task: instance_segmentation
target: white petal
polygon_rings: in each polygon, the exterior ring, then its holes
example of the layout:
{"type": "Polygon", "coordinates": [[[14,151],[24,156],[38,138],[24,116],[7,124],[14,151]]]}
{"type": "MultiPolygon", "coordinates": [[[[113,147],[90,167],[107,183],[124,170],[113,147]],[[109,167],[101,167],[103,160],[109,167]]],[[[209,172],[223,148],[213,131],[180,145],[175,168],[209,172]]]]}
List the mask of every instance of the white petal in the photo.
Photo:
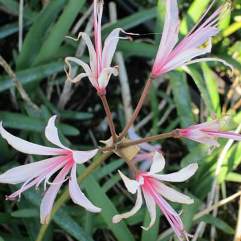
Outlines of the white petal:
{"type": "Polygon", "coordinates": [[[120,171],[118,170],[119,173],[127,189],[130,193],[135,194],[137,191],[139,187],[139,183],[135,180],[132,180],[130,179],[126,176],[120,171]]]}
{"type": "Polygon", "coordinates": [[[162,183],[159,183],[157,188],[156,189],[162,196],[171,201],[174,202],[185,204],[191,204],[195,201],[193,199],[188,196],[181,193],[177,191],[170,187],[169,187],[162,183]]]}
{"type": "Polygon", "coordinates": [[[183,168],[177,172],[176,172],[169,174],[165,174],[161,175],[153,174],[152,176],[157,179],[162,181],[173,182],[181,182],[185,181],[194,175],[198,168],[198,164],[194,163],[189,165],[184,168],[183,168]]]}
{"type": "Polygon", "coordinates": [[[150,217],[151,220],[149,225],[146,227],[144,227],[142,226],[143,229],[147,231],[148,230],[153,226],[156,220],[156,204],[154,199],[149,193],[145,192],[143,192],[144,197],[147,207],[150,217]]]}
{"type": "Polygon", "coordinates": [[[101,209],[92,204],[85,195],[80,189],[77,181],[76,174],[76,165],[77,164],[73,165],[71,172],[71,177],[69,183],[69,188],[70,196],[74,203],[75,203],[83,207],[89,211],[92,212],[96,213],[101,211],[101,209]]]}
{"type": "Polygon", "coordinates": [[[0,123],[0,133],[5,140],[13,147],[17,150],[23,153],[37,155],[58,155],[62,150],[63,149],[47,147],[29,142],[22,139],[14,136],[8,132],[3,128],[2,123],[0,123]]]}
{"type": "Polygon", "coordinates": [[[53,183],[48,189],[43,198],[41,202],[40,209],[40,215],[41,223],[43,224],[47,224],[50,218],[51,212],[54,202],[55,199],[60,188],[61,187],[66,176],[70,170],[71,167],[69,166],[65,166],[59,173],[54,180],[53,183]]]}
{"type": "Polygon", "coordinates": [[[137,193],[137,197],[136,202],[133,208],[128,212],[121,214],[116,215],[112,218],[112,222],[114,223],[118,223],[119,222],[123,219],[126,219],[134,215],[138,212],[142,205],[142,197],[141,190],[142,189],[138,188],[137,193]]]}
{"type": "Polygon", "coordinates": [[[97,69],[96,54],[96,52],[89,36],[85,33],[81,33],[80,32],[79,37],[81,36],[84,41],[85,42],[89,52],[90,63],[91,69],[93,73],[96,73],[97,69]]]}
{"type": "Polygon", "coordinates": [[[116,28],[109,34],[105,41],[103,49],[102,58],[102,66],[103,68],[107,68],[110,67],[114,54],[116,50],[119,39],[119,35],[122,30],[121,28],[116,28]]]}
{"type": "Polygon", "coordinates": [[[169,71],[182,66],[185,65],[187,65],[189,61],[191,61],[193,58],[201,56],[211,52],[212,45],[211,40],[212,39],[209,39],[207,47],[203,48],[188,48],[190,49],[180,51],[180,53],[176,55],[169,61],[167,63],[164,68],[165,68],[166,71],[169,71]]]}
{"type": "Polygon", "coordinates": [[[57,116],[55,115],[53,116],[49,119],[49,120],[47,125],[45,129],[45,135],[48,140],[53,144],[58,146],[64,149],[68,149],[67,150],[69,149],[63,145],[60,141],[58,134],[58,131],[55,125],[55,123],[57,116]]]}
{"type": "Polygon", "coordinates": [[[98,150],[99,149],[93,149],[95,150],[87,151],[73,151],[73,158],[75,162],[81,164],[86,162],[92,158],[97,154],[98,150]]]}
{"type": "Polygon", "coordinates": [[[24,182],[28,180],[36,177],[40,175],[44,170],[53,165],[56,163],[56,165],[61,162],[64,161],[65,157],[54,157],[45,160],[32,163],[13,168],[0,175],[0,183],[16,184],[24,182]]]}
{"type": "MultiPolygon", "coordinates": [[[[87,64],[81,60],[75,57],[66,57],[65,60],[66,66],[67,64],[68,69],[65,69],[65,71],[69,80],[72,81],[77,82],[78,79],[80,79],[79,74],[78,76],[74,78],[72,69],[71,62],[76,64],[80,66],[84,69],[85,73],[84,77],[85,76],[91,77],[92,76],[92,72],[88,64],[87,64]]],[[[92,84],[93,86],[93,83],[92,84]]]]}
{"type": "Polygon", "coordinates": [[[165,165],[165,160],[162,154],[158,152],[155,152],[154,156],[153,157],[152,164],[150,169],[150,173],[153,174],[161,172],[164,169],[165,165]]]}
{"type": "Polygon", "coordinates": [[[118,74],[118,69],[115,67],[108,67],[110,68],[106,68],[102,70],[100,75],[98,79],[98,83],[100,88],[106,88],[107,84],[108,85],[110,77],[111,77],[111,75],[117,76],[118,74]]]}

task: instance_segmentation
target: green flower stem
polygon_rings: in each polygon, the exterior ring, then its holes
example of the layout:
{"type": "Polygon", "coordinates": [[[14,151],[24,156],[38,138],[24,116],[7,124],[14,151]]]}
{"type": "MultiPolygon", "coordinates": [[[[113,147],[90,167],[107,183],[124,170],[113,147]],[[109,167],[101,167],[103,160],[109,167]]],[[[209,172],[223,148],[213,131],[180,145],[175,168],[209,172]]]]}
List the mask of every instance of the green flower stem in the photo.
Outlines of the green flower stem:
{"type": "MultiPolygon", "coordinates": [[[[47,224],[43,224],[41,227],[37,236],[36,241],[42,241],[44,237],[48,227],[51,220],[51,219],[64,203],[69,200],[70,196],[69,195],[69,191],[67,187],[65,190],[56,202],[52,210],[51,217],[50,216],[49,221],[47,224]]],[[[86,178],[92,173],[107,159],[112,155],[112,152],[106,152],[100,156],[89,166],[87,168],[84,173],[81,174],[78,178],[78,183],[82,182],[82,181],[86,178]]]]}

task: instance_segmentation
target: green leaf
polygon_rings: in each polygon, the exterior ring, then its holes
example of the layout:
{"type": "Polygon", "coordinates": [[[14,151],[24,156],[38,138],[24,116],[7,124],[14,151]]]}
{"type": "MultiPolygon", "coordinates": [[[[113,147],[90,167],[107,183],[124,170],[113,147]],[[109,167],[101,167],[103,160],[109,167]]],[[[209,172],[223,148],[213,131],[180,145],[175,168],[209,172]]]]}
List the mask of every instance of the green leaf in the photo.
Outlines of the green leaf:
{"type": "MultiPolygon", "coordinates": [[[[192,111],[192,104],[188,86],[185,73],[183,73],[175,71],[176,72],[173,72],[169,73],[170,80],[170,84],[172,89],[177,110],[180,121],[182,127],[186,127],[194,123],[195,122],[194,117],[192,111]]],[[[195,143],[187,140],[185,140],[190,150],[191,149],[195,146],[195,143]]]]}
{"type": "Polygon", "coordinates": [[[24,208],[26,209],[22,209],[12,212],[11,215],[12,217],[19,218],[30,218],[37,217],[39,216],[39,212],[36,209],[32,208],[24,208]]]}
{"type": "MultiPolygon", "coordinates": [[[[6,127],[22,130],[25,130],[37,132],[43,132],[46,123],[45,121],[38,118],[35,118],[31,117],[21,114],[8,112],[0,111],[0,120],[3,121],[3,125],[6,127]]],[[[71,126],[64,124],[58,124],[57,127],[58,125],[61,131],[62,131],[64,135],[68,135],[73,136],[79,135],[79,130],[71,126]]]]}
{"type": "Polygon", "coordinates": [[[230,172],[230,174],[229,172],[225,178],[226,181],[233,182],[241,183],[241,174],[233,172],[230,172]]]}
{"type": "Polygon", "coordinates": [[[151,59],[155,57],[156,49],[157,48],[152,45],[147,43],[141,42],[124,40],[119,42],[119,47],[118,47],[124,54],[127,57],[133,56],[150,58],[151,59]]]}
{"type": "MultiPolygon", "coordinates": [[[[54,222],[60,226],[65,232],[69,234],[75,238],[79,241],[93,241],[93,240],[90,235],[86,233],[82,227],[71,217],[69,215],[67,211],[64,210],[66,209],[62,207],[55,215],[53,218],[54,222]]],[[[28,201],[29,201],[36,206],[39,207],[41,198],[41,196],[40,194],[35,192],[36,191],[29,190],[23,194],[28,201]]]]}
{"type": "MultiPolygon", "coordinates": [[[[13,14],[14,15],[18,15],[19,13],[19,5],[18,1],[14,0],[0,0],[0,4],[4,6],[3,7],[7,9],[7,11],[13,14]]],[[[25,6],[24,8],[24,12],[23,17],[25,19],[32,20],[34,18],[35,14],[35,13],[31,11],[28,7],[29,6],[25,6]]]]}
{"type": "Polygon", "coordinates": [[[138,11],[138,12],[131,15],[127,17],[121,19],[114,23],[107,24],[103,26],[102,31],[104,37],[106,37],[113,29],[118,28],[122,28],[125,30],[127,30],[134,27],[139,25],[155,17],[156,15],[156,8],[150,8],[152,9],[138,11]]]}
{"type": "MultiPolygon", "coordinates": [[[[143,229],[142,231],[141,240],[142,241],[156,241],[158,236],[159,231],[160,215],[160,210],[161,209],[157,208],[157,216],[156,221],[153,227],[147,231],[143,229]]],[[[143,221],[143,226],[146,227],[149,225],[150,221],[150,216],[148,210],[146,210],[145,214],[144,223],[143,221]]]]}
{"type": "Polygon", "coordinates": [[[188,32],[194,24],[194,23],[198,21],[198,20],[202,15],[208,6],[211,0],[196,0],[194,1],[193,1],[187,12],[186,16],[183,19],[181,23],[180,30],[181,33],[184,34],[184,35],[188,33],[188,32]]]}
{"type": "Polygon", "coordinates": [[[50,1],[48,5],[41,11],[35,19],[33,24],[24,40],[22,50],[20,54],[17,59],[17,69],[23,69],[32,64],[41,47],[42,42],[49,28],[66,2],[66,0],[60,0],[56,1],[50,1]]]}
{"type": "MultiPolygon", "coordinates": [[[[63,71],[63,63],[61,62],[53,62],[55,63],[51,63],[44,65],[32,68],[26,69],[27,70],[18,71],[16,74],[18,80],[24,85],[31,83],[39,79],[42,79],[58,73],[63,71]]],[[[3,76],[5,77],[0,78],[0,92],[7,90],[13,87],[14,85],[12,79],[7,76],[8,77],[3,76]]]]}
{"type": "Polygon", "coordinates": [[[214,73],[209,67],[206,63],[203,63],[202,65],[202,69],[205,81],[209,95],[210,96],[213,108],[214,109],[216,114],[220,117],[221,113],[220,99],[218,91],[218,87],[217,82],[218,82],[217,78],[216,78],[214,73]]]}
{"type": "Polygon", "coordinates": [[[195,67],[191,66],[186,67],[188,66],[182,68],[191,76],[199,90],[201,94],[203,100],[210,114],[214,113],[216,111],[213,108],[211,100],[207,89],[204,81],[201,74],[199,72],[195,67]]]}
{"type": "Polygon", "coordinates": [[[68,4],[66,5],[62,14],[59,18],[58,22],[53,26],[50,33],[48,37],[42,46],[39,53],[34,62],[34,65],[37,65],[50,59],[56,54],[60,46],[68,32],[76,17],[85,3],[85,0],[69,0],[68,4]]]}
{"type": "MultiPolygon", "coordinates": [[[[117,211],[111,200],[107,197],[106,193],[102,190],[101,186],[97,183],[93,176],[88,176],[83,183],[85,187],[87,193],[90,198],[95,204],[96,205],[102,208],[102,212],[100,214],[104,220],[108,227],[113,233],[118,240],[121,241],[127,240],[130,241],[134,241],[134,239],[132,235],[124,222],[121,222],[117,224],[113,224],[112,221],[112,217],[117,214],[117,211]]],[[[83,166],[79,166],[79,171],[80,169],[83,173],[85,169],[83,166]]]]}
{"type": "Polygon", "coordinates": [[[199,222],[203,221],[204,222],[210,224],[223,231],[224,233],[232,235],[233,233],[234,235],[234,229],[225,222],[219,218],[215,217],[211,215],[206,215],[197,220],[199,222]]]}
{"type": "Polygon", "coordinates": [[[192,110],[191,99],[187,82],[185,74],[180,72],[174,71],[176,72],[173,72],[169,73],[170,81],[174,97],[175,104],[176,104],[179,117],[181,121],[181,125],[182,127],[186,127],[194,123],[194,117],[192,113],[192,110]]]}

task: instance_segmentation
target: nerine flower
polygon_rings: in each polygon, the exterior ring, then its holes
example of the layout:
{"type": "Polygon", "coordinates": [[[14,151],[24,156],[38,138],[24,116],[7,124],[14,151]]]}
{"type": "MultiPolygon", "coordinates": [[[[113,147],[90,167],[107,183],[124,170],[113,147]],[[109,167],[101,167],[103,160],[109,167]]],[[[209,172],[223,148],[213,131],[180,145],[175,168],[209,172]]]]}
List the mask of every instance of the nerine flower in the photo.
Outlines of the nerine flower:
{"type": "MultiPolygon", "coordinates": [[[[138,162],[142,161],[141,162],[140,170],[147,170],[150,166],[152,162],[153,157],[156,151],[160,153],[161,147],[159,144],[153,145],[150,144],[146,142],[147,143],[142,143],[137,145],[140,147],[140,150],[138,154],[134,157],[133,161],[138,162]]],[[[137,140],[141,138],[136,134],[136,133],[133,127],[128,130],[128,135],[131,141],[132,140],[137,140]]]]}
{"type": "Polygon", "coordinates": [[[241,141],[241,135],[230,131],[222,131],[222,126],[220,121],[218,120],[213,120],[215,121],[211,121],[191,126],[183,129],[178,129],[180,137],[184,137],[200,143],[209,145],[212,147],[218,147],[219,145],[217,138],[223,138],[232,139],[237,141],[241,141]]]}
{"type": "Polygon", "coordinates": [[[66,57],[65,61],[68,67],[69,71],[67,75],[70,80],[75,83],[79,81],[84,77],[88,77],[91,83],[100,95],[106,94],[106,87],[108,84],[111,75],[118,76],[118,71],[117,67],[111,67],[111,63],[120,37],[119,36],[120,32],[125,32],[121,28],[117,28],[112,31],[105,40],[103,49],[102,50],[101,29],[101,22],[103,10],[103,0],[94,0],[94,45],[93,45],[89,36],[85,33],[80,33],[78,38],[81,37],[86,44],[89,52],[89,65],[79,59],[75,57],[66,57]],[[84,72],[78,75],[72,79],[72,73],[71,62],[75,63],[83,68],[84,72]]]}
{"type": "Polygon", "coordinates": [[[189,204],[193,203],[193,199],[175,190],[166,184],[166,182],[181,182],[185,181],[195,174],[198,167],[198,164],[191,164],[184,168],[176,172],[169,174],[157,174],[164,169],[165,163],[165,159],[160,153],[156,152],[153,158],[153,161],[151,166],[149,172],[141,172],[137,175],[135,180],[130,179],[121,172],[119,171],[121,177],[128,191],[133,194],[137,193],[137,197],[135,205],[132,210],[123,214],[115,215],[113,218],[113,223],[117,223],[124,219],[128,218],[136,213],[141,208],[143,201],[142,194],[144,197],[144,199],[151,218],[150,224],[146,227],[141,227],[146,230],[147,230],[153,226],[155,222],[156,218],[156,205],[158,206],[170,224],[173,230],[179,239],[179,240],[188,239],[188,234],[185,232],[183,223],[179,215],[169,204],[165,199],[175,202],[185,204],[189,204]]]}
{"type": "MultiPolygon", "coordinates": [[[[187,65],[194,63],[203,61],[216,60],[220,61],[229,66],[225,61],[215,58],[196,58],[211,52],[212,45],[211,38],[216,35],[219,31],[216,25],[220,15],[223,11],[224,7],[223,6],[219,7],[216,11],[201,24],[197,27],[196,26],[177,44],[178,40],[179,24],[180,22],[178,14],[179,14],[178,9],[177,0],[166,0],[166,13],[164,27],[162,36],[160,44],[155,61],[153,66],[151,76],[155,78],[165,73],[175,69],[182,66],[187,65]],[[206,46],[203,45],[207,42],[206,46]]],[[[201,19],[203,19],[207,12],[206,12],[201,19]]]]}
{"type": "Polygon", "coordinates": [[[57,129],[55,126],[55,122],[56,116],[52,116],[49,120],[45,130],[45,135],[48,140],[49,141],[58,147],[58,148],[47,147],[29,142],[14,136],[8,132],[3,127],[1,122],[0,127],[0,134],[9,144],[17,150],[23,153],[34,155],[53,156],[44,160],[28,164],[13,168],[0,175],[0,183],[15,184],[23,183],[20,189],[9,196],[5,198],[9,200],[14,200],[20,197],[23,192],[35,185],[37,189],[41,182],[45,181],[45,190],[48,183],[50,186],[47,190],[41,202],[40,213],[41,223],[47,223],[49,219],[53,205],[55,199],[59,190],[64,182],[68,179],[67,176],[70,172],[69,185],[69,190],[70,196],[73,202],[83,207],[91,212],[99,212],[102,210],[90,202],[82,191],[81,191],[77,182],[76,173],[76,168],[77,164],[82,164],[89,160],[94,156],[95,156],[98,150],[84,151],[75,151],[66,147],[60,142],[57,129]],[[49,181],[52,176],[58,172],[52,183],[49,181]]]}

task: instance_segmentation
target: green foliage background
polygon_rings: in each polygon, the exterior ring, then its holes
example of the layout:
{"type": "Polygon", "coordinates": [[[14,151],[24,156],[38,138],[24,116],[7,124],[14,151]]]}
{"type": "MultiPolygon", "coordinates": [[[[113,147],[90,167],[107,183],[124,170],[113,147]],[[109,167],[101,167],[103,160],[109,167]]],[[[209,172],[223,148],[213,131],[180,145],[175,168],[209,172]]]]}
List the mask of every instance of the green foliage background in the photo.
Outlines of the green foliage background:
{"type": "MultiPolygon", "coordinates": [[[[77,44],[64,37],[71,34],[71,29],[78,19],[87,11],[89,4],[84,0],[53,0],[44,6],[41,1],[33,0],[25,1],[24,12],[24,39],[21,53],[17,49],[18,15],[18,0],[0,0],[0,8],[4,15],[0,31],[1,54],[16,72],[17,79],[21,82],[32,100],[39,108],[35,109],[20,97],[11,78],[2,71],[0,79],[0,119],[4,122],[4,126],[13,129],[19,136],[37,143],[47,144],[42,134],[44,126],[51,114],[58,114],[61,118],[60,131],[65,144],[75,143],[75,148],[87,148],[93,145],[86,129],[91,130],[97,138],[108,138],[108,131],[100,129],[103,113],[94,92],[86,81],[74,89],[73,97],[64,110],[57,105],[65,80],[63,57],[75,55],[77,44]],[[86,104],[81,104],[88,90],[93,98],[86,99],[86,104]],[[52,90],[52,95],[47,94],[52,90]]],[[[180,69],[165,76],[165,85],[153,85],[149,100],[140,119],[144,118],[147,113],[152,113],[152,121],[141,131],[141,135],[154,134],[167,131],[179,126],[184,127],[210,117],[214,112],[217,117],[221,117],[227,94],[236,78],[240,89],[241,57],[241,2],[237,0],[232,2],[232,11],[227,13],[219,22],[220,33],[213,41],[214,45],[212,55],[225,59],[235,67],[234,75],[220,63],[197,64],[185,69],[180,69]],[[156,124],[171,107],[171,113],[161,126],[156,124]],[[163,99],[167,103],[161,111],[156,108],[163,99]],[[172,94],[167,94],[166,90],[169,86],[172,94]],[[220,88],[220,82],[224,87],[220,88]]],[[[122,192],[120,179],[116,172],[118,168],[126,169],[123,161],[115,157],[102,166],[82,183],[82,187],[93,202],[102,207],[103,212],[96,216],[68,202],[55,216],[45,237],[45,241],[58,240],[111,240],[126,241],[139,240],[143,241],[170,240],[170,235],[163,235],[168,226],[161,214],[154,228],[147,232],[142,231],[139,226],[149,221],[146,209],[142,209],[137,215],[118,225],[112,224],[111,219],[114,214],[131,208],[134,200],[122,192]]],[[[202,221],[208,225],[201,241],[210,240],[211,226],[217,229],[217,240],[233,240],[238,212],[238,202],[232,202],[220,208],[216,217],[210,214],[197,218],[196,214],[203,209],[212,186],[217,160],[226,143],[224,139],[220,147],[210,154],[205,146],[190,142],[180,143],[164,142],[162,146],[173,149],[168,152],[181,153],[178,157],[168,159],[168,170],[172,171],[192,162],[198,162],[200,166],[198,173],[190,182],[179,186],[196,200],[194,205],[176,208],[183,210],[182,218],[188,231],[193,234],[197,225],[202,221]]],[[[31,190],[23,194],[20,202],[12,203],[3,199],[5,195],[15,190],[14,186],[0,185],[0,240],[11,241],[21,240],[34,241],[40,228],[39,219],[39,204],[42,193],[31,190]]],[[[116,23],[108,23],[108,10],[105,11],[103,37],[118,25],[128,31],[139,31],[147,33],[161,33],[164,14],[163,1],[150,1],[118,0],[118,6],[120,18],[116,23]],[[136,6],[135,11],[128,11],[123,7],[123,3],[128,6],[136,6]]],[[[131,72],[129,80],[133,96],[133,102],[136,102],[150,68],[150,62],[155,55],[160,34],[150,34],[141,36],[133,41],[121,41],[118,48],[125,57],[127,68],[131,72]],[[141,71],[137,65],[146,65],[141,71]],[[136,85],[135,78],[140,79],[136,85]],[[134,73],[138,69],[141,73],[134,73]]],[[[241,180],[240,168],[241,156],[241,143],[234,143],[226,154],[218,179],[220,190],[220,200],[238,191],[241,180]]],[[[186,34],[188,30],[199,18],[211,2],[210,0],[179,0],[181,16],[181,35],[186,34]]],[[[0,139],[1,173],[11,167],[22,164],[26,161],[26,157],[16,152],[0,139]]],[[[115,112],[119,128],[123,125],[123,112],[118,84],[118,80],[113,80],[109,89],[111,106],[115,112]]],[[[232,117],[234,130],[241,122],[241,114],[240,107],[236,109],[231,108],[240,100],[240,92],[233,95],[227,105],[226,114],[232,117]]],[[[79,173],[83,172],[85,168],[80,168],[79,173]]],[[[31,161],[36,160],[34,156],[31,161]]]]}

